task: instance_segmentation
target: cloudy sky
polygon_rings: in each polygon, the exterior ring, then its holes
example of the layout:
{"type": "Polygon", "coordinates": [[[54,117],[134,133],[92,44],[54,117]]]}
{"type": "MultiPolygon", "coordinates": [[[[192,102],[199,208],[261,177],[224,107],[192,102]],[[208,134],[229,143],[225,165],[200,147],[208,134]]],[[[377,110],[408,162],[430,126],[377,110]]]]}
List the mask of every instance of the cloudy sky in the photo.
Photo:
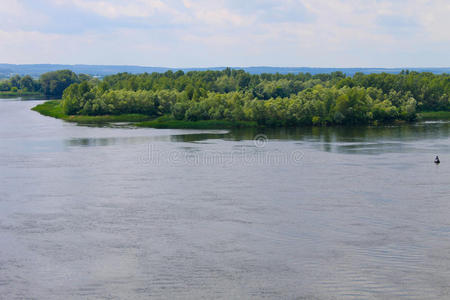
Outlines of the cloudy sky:
{"type": "Polygon", "coordinates": [[[166,0],[0,0],[0,63],[118,64],[177,67],[224,66],[262,66],[364,67],[450,67],[450,0],[166,0]]]}

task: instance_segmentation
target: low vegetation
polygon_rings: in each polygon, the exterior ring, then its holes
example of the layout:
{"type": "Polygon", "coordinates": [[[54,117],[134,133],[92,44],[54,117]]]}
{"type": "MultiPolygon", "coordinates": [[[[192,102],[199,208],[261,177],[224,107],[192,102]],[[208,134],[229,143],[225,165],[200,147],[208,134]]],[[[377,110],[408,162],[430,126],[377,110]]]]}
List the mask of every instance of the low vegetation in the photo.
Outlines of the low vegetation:
{"type": "Polygon", "coordinates": [[[418,114],[418,116],[420,119],[427,120],[450,120],[450,111],[438,111],[434,112],[422,112],[418,114]]]}
{"type": "Polygon", "coordinates": [[[18,90],[20,91],[4,91],[0,92],[0,98],[3,97],[32,97],[39,98],[44,96],[39,92],[30,92],[24,91],[18,90]]]}
{"type": "Polygon", "coordinates": [[[147,121],[151,119],[151,117],[147,115],[137,114],[108,115],[95,116],[69,115],[65,114],[62,105],[62,101],[58,100],[51,100],[36,106],[31,109],[36,111],[43,115],[56,118],[61,119],[72,122],[85,123],[96,123],[119,122],[140,122],[147,121]]]}
{"type": "Polygon", "coordinates": [[[162,128],[187,129],[221,129],[238,128],[257,127],[258,125],[256,122],[244,121],[213,120],[186,121],[182,120],[177,120],[170,116],[163,116],[156,119],[142,122],[135,124],[140,127],[162,128]]]}

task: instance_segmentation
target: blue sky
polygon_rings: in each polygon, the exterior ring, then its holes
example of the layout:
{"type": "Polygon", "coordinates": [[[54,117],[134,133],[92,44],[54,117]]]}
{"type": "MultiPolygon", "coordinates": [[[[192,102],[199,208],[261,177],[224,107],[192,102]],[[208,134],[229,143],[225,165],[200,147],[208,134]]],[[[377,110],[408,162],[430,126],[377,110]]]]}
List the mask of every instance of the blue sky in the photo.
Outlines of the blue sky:
{"type": "Polygon", "coordinates": [[[228,66],[290,66],[335,67],[450,67],[450,0],[166,0],[0,0],[0,63],[118,64],[177,67],[228,66]]]}

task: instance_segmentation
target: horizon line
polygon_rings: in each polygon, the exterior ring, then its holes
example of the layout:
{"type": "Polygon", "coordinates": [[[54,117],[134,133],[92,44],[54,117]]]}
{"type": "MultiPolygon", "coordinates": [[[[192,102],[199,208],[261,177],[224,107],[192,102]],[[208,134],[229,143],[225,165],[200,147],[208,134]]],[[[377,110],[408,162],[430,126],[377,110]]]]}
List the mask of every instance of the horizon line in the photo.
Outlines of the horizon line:
{"type": "Polygon", "coordinates": [[[443,69],[450,68],[450,66],[430,67],[432,66],[405,66],[391,67],[369,66],[337,67],[296,66],[277,66],[263,65],[241,66],[201,66],[179,67],[155,66],[140,65],[126,64],[90,64],[78,63],[74,64],[66,63],[20,63],[10,63],[0,62],[0,65],[30,66],[34,65],[37,66],[51,65],[52,66],[96,66],[103,67],[101,66],[116,67],[131,67],[150,68],[173,69],[197,69],[220,68],[230,68],[234,69],[239,68],[281,68],[298,69],[302,68],[311,69],[409,69],[407,68],[416,69],[443,69]]]}

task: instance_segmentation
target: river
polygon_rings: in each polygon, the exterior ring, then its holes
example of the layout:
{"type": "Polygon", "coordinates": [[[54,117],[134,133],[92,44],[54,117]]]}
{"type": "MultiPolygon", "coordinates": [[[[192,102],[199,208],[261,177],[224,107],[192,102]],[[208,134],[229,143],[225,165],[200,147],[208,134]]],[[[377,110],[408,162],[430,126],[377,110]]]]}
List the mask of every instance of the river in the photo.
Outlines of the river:
{"type": "Polygon", "coordinates": [[[0,102],[0,299],[262,299],[449,299],[450,293],[450,122],[423,122],[401,126],[259,130],[169,130],[136,128],[123,124],[104,126],[82,126],[43,116],[29,109],[40,101],[20,101],[11,98],[0,102]],[[437,154],[441,160],[440,166],[432,163],[437,154]]]}

